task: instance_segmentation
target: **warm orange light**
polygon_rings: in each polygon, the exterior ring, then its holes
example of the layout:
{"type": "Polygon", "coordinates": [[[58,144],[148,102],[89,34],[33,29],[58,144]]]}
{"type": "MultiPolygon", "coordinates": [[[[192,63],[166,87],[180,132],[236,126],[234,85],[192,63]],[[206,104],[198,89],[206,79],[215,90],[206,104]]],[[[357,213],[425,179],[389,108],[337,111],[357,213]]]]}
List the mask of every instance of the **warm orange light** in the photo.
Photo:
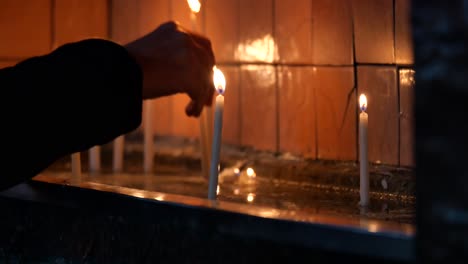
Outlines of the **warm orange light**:
{"type": "Polygon", "coordinates": [[[154,199],[158,201],[164,201],[164,195],[161,194],[159,195],[154,196],[154,199]]]}
{"type": "Polygon", "coordinates": [[[257,177],[256,176],[256,174],[254,170],[252,169],[254,168],[249,168],[251,167],[247,168],[246,172],[248,177],[251,178],[257,177]]]}
{"type": "Polygon", "coordinates": [[[197,0],[187,0],[187,2],[192,12],[197,13],[199,12],[201,7],[201,3],[197,0]]]}
{"type": "Polygon", "coordinates": [[[359,103],[361,111],[366,111],[367,107],[368,103],[367,105],[367,99],[365,95],[363,94],[361,94],[359,98],[359,103]]]}
{"type": "Polygon", "coordinates": [[[247,201],[250,203],[254,201],[255,195],[253,193],[249,193],[247,196],[247,201]]]}
{"type": "Polygon", "coordinates": [[[219,195],[220,191],[220,187],[218,184],[217,187],[216,194],[219,195]]]}
{"type": "Polygon", "coordinates": [[[215,65],[213,68],[213,81],[215,89],[220,95],[224,94],[226,87],[226,81],[224,75],[221,70],[219,70],[215,65]]]}

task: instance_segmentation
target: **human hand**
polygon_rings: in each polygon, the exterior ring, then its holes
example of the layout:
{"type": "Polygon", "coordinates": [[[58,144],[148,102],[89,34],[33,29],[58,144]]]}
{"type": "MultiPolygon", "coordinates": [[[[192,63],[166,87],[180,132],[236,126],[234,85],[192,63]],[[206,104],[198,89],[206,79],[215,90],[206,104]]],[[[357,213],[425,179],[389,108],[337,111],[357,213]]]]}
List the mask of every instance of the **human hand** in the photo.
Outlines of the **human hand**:
{"type": "Polygon", "coordinates": [[[187,116],[199,116],[202,110],[205,105],[211,105],[214,92],[213,80],[212,79],[215,60],[210,41],[204,37],[188,31],[174,22],[168,22],[161,25],[155,30],[144,36],[124,46],[141,67],[143,72],[143,99],[150,99],[180,93],[186,93],[192,99],[185,109],[187,116]]]}

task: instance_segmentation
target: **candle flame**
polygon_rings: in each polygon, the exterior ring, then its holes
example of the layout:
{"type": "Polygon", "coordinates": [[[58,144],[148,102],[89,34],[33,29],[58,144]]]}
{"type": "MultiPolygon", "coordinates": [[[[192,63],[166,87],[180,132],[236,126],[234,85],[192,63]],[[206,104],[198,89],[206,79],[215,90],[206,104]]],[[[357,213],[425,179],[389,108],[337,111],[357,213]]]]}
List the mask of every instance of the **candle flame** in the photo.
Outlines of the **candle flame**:
{"type": "Polygon", "coordinates": [[[192,12],[197,13],[199,12],[201,7],[201,3],[197,0],[187,0],[187,2],[192,12]]]}
{"type": "Polygon", "coordinates": [[[247,168],[246,172],[248,177],[251,178],[255,178],[256,176],[256,174],[254,170],[252,169],[254,168],[249,168],[251,167],[247,168]]]}
{"type": "Polygon", "coordinates": [[[256,196],[252,193],[250,193],[246,196],[248,197],[246,198],[249,203],[253,202],[255,197],[256,196]]]}
{"type": "Polygon", "coordinates": [[[367,99],[365,95],[363,94],[361,94],[359,98],[359,103],[361,111],[366,111],[367,107],[367,99]]]}
{"type": "Polygon", "coordinates": [[[215,65],[213,68],[213,81],[215,89],[220,95],[224,94],[226,87],[226,81],[224,75],[221,70],[219,70],[215,65]]]}

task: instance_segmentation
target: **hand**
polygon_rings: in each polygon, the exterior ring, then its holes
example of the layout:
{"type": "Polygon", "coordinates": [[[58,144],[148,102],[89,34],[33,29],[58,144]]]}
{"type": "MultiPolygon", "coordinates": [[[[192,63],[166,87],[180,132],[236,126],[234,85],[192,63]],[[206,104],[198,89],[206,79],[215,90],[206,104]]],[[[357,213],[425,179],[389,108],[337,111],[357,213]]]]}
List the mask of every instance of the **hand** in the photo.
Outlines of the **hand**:
{"type": "Polygon", "coordinates": [[[174,22],[168,22],[161,25],[154,31],[124,46],[132,57],[133,56],[142,69],[143,73],[143,99],[150,99],[178,93],[187,93],[192,101],[186,106],[186,114],[189,116],[199,116],[202,110],[205,105],[211,105],[214,92],[213,80],[212,79],[213,73],[212,69],[215,64],[215,60],[210,41],[205,37],[189,32],[174,22]]]}

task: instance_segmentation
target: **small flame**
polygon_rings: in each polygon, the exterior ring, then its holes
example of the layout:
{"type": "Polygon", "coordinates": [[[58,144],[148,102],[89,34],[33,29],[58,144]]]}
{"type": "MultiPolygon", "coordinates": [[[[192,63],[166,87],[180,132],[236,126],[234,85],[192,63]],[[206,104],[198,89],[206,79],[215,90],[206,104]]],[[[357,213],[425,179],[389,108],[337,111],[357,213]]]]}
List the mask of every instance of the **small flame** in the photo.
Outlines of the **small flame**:
{"type": "Polygon", "coordinates": [[[224,94],[226,87],[226,81],[224,75],[221,70],[219,70],[215,65],[213,68],[213,81],[215,88],[215,89],[220,95],[224,94]]]}
{"type": "Polygon", "coordinates": [[[197,13],[199,12],[201,7],[201,3],[197,0],[187,0],[187,2],[192,12],[197,13]]]}
{"type": "Polygon", "coordinates": [[[153,197],[155,198],[154,199],[158,201],[164,201],[164,195],[157,195],[153,197]]]}
{"type": "Polygon", "coordinates": [[[250,203],[254,201],[255,195],[253,193],[249,193],[247,196],[247,201],[250,203]]]}
{"type": "Polygon", "coordinates": [[[366,111],[367,107],[367,99],[365,95],[363,94],[361,94],[359,98],[359,103],[361,111],[366,111]]]}
{"type": "Polygon", "coordinates": [[[220,187],[221,186],[217,185],[217,189],[216,192],[218,196],[220,192],[220,187]]]}
{"type": "Polygon", "coordinates": [[[256,174],[254,170],[252,169],[254,168],[249,168],[251,167],[247,168],[246,172],[248,177],[251,178],[257,177],[256,176],[256,174]]]}

